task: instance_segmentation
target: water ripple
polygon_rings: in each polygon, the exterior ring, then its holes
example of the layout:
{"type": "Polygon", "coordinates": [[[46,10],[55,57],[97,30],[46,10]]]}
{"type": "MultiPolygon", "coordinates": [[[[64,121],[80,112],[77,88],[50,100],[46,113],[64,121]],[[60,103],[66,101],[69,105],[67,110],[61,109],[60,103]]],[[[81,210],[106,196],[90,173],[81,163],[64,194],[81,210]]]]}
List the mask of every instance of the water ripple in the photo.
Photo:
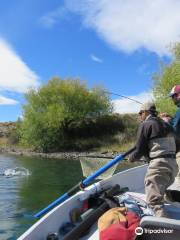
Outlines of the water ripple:
{"type": "Polygon", "coordinates": [[[9,168],[4,171],[3,175],[7,177],[20,176],[29,176],[30,174],[29,170],[25,168],[21,167],[16,167],[14,168],[9,168]]]}

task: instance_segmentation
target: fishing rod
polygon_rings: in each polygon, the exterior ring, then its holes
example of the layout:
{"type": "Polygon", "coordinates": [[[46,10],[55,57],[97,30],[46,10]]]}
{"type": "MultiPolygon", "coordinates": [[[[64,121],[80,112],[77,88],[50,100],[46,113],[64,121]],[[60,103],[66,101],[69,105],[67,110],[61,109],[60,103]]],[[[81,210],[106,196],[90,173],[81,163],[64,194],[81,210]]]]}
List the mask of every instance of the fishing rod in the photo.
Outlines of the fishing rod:
{"type": "Polygon", "coordinates": [[[135,102],[139,104],[142,104],[142,102],[136,100],[123,95],[122,95],[115,93],[107,91],[104,91],[104,93],[107,93],[113,95],[120,96],[120,97],[128,99],[135,102]]]}

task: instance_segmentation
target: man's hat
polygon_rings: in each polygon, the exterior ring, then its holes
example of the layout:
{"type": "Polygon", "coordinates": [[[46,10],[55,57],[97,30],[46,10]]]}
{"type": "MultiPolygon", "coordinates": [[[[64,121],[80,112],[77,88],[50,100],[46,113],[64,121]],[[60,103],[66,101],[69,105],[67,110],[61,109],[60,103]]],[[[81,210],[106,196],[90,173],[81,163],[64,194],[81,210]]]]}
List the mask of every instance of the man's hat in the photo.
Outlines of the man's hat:
{"type": "Polygon", "coordinates": [[[175,85],[171,90],[171,91],[169,95],[171,97],[175,94],[180,93],[180,85],[175,85]]]}
{"type": "Polygon", "coordinates": [[[139,113],[143,111],[157,112],[156,111],[156,107],[154,103],[152,102],[147,102],[143,104],[142,105],[140,109],[139,113]]]}

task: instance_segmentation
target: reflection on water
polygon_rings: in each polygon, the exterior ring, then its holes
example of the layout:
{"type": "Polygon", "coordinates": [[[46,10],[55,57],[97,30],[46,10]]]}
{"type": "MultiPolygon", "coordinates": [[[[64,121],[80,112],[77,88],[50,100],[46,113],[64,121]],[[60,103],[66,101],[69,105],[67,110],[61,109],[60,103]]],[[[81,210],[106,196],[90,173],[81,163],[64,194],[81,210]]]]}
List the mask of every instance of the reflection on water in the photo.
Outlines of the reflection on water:
{"type": "MultiPolygon", "coordinates": [[[[83,179],[82,173],[79,161],[69,160],[45,159],[30,157],[25,157],[5,155],[0,155],[0,172],[5,174],[5,170],[9,169],[19,172],[20,176],[7,177],[2,174],[0,176],[0,240],[14,240],[18,237],[35,222],[33,215],[63,194],[69,190],[70,188],[83,179]],[[31,174],[28,176],[26,171],[31,174]],[[24,171],[22,175],[22,171],[24,171]]],[[[123,161],[121,165],[122,169],[129,168],[129,164],[123,161]]]]}

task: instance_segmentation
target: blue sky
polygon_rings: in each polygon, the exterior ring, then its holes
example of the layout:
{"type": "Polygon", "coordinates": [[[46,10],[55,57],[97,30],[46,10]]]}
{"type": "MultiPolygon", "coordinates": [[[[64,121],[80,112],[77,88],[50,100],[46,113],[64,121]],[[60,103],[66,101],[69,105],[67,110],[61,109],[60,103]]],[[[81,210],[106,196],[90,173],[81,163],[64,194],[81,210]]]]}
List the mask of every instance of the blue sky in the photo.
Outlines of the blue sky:
{"type": "MultiPolygon", "coordinates": [[[[152,80],[152,74],[158,71],[159,67],[159,63],[162,59],[168,61],[171,59],[168,46],[173,43],[179,41],[180,31],[180,16],[179,12],[180,8],[180,2],[177,0],[147,0],[143,1],[137,0],[110,0],[66,0],[62,1],[56,0],[51,1],[45,0],[18,0],[8,1],[2,0],[0,10],[0,121],[15,121],[18,117],[22,115],[22,105],[24,102],[24,95],[30,87],[36,88],[47,82],[53,76],[79,78],[87,82],[89,88],[98,85],[105,87],[108,91],[127,96],[142,102],[146,101],[151,98],[152,80]]],[[[138,111],[139,105],[128,100],[112,95],[111,97],[115,107],[115,111],[121,113],[138,111]]]]}

